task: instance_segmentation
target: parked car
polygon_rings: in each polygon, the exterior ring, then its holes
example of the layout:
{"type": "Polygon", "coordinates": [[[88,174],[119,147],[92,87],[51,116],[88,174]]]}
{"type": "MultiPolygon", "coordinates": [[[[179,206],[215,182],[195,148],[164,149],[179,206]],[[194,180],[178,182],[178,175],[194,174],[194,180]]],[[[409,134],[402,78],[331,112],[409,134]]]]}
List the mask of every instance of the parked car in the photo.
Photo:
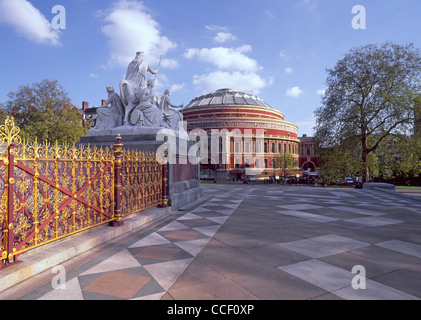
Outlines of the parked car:
{"type": "Polygon", "coordinates": [[[247,177],[247,181],[250,182],[258,182],[258,179],[255,177],[247,177]]]}
{"type": "Polygon", "coordinates": [[[338,184],[341,186],[348,187],[355,187],[356,184],[355,183],[354,179],[351,177],[346,177],[344,182],[338,184]]]}

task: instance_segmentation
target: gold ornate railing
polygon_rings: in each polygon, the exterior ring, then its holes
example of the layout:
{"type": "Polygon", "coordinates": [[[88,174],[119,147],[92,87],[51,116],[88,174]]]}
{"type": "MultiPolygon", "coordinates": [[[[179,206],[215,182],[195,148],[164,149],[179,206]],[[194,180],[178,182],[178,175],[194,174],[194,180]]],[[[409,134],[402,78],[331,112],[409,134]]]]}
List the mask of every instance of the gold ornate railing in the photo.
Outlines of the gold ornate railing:
{"type": "Polygon", "coordinates": [[[162,196],[162,167],[158,162],[157,164],[155,153],[147,152],[124,150],[122,153],[122,168],[121,172],[122,184],[122,197],[121,201],[122,205],[122,215],[126,216],[145,209],[161,204],[162,196]]]}
{"type": "Polygon", "coordinates": [[[122,217],[132,214],[153,206],[161,204],[162,196],[162,177],[163,167],[156,162],[155,154],[122,150],[121,138],[117,137],[116,149],[79,146],[64,146],[23,142],[19,135],[19,128],[15,126],[13,118],[7,118],[5,125],[0,126],[0,257],[1,265],[15,261],[17,256],[39,246],[105,223],[115,226],[122,225],[122,217]]]}

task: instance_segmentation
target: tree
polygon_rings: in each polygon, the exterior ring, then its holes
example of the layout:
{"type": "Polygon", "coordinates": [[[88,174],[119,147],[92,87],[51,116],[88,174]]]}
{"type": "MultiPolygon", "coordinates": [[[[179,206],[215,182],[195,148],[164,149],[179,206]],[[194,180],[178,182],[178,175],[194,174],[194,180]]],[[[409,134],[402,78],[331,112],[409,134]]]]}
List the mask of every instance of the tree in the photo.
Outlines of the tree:
{"type": "Polygon", "coordinates": [[[69,97],[57,80],[49,80],[45,79],[40,82],[33,83],[32,85],[21,85],[16,92],[10,92],[8,96],[10,100],[1,106],[5,113],[14,117],[16,125],[20,127],[21,131],[21,136],[29,142],[34,142],[36,138],[40,142],[45,142],[52,143],[56,141],[60,144],[66,143],[73,144],[79,141],[81,136],[85,134],[82,117],[78,110],[73,106],[69,97]]]}
{"type": "Polygon", "coordinates": [[[326,92],[322,100],[322,106],[315,111],[316,119],[316,136],[320,144],[321,149],[330,149],[340,147],[346,140],[349,145],[357,146],[353,151],[360,158],[362,174],[366,181],[370,181],[370,158],[382,142],[392,134],[410,134],[413,128],[414,112],[414,101],[420,92],[421,68],[421,56],[420,49],[411,44],[405,46],[389,43],[381,45],[366,45],[359,48],[353,48],[339,61],[333,69],[328,69],[327,86],[326,92]]]}
{"type": "Polygon", "coordinates": [[[376,153],[379,159],[379,169],[380,177],[384,179],[392,179],[398,183],[402,184],[411,183],[419,183],[419,179],[421,171],[421,138],[419,134],[410,136],[402,135],[395,135],[388,137],[385,141],[381,143],[376,153]]]}
{"type": "Polygon", "coordinates": [[[295,171],[297,171],[297,165],[293,154],[285,151],[281,151],[274,159],[274,168],[279,169],[283,173],[283,177],[285,178],[287,177],[287,173],[295,171]]]}

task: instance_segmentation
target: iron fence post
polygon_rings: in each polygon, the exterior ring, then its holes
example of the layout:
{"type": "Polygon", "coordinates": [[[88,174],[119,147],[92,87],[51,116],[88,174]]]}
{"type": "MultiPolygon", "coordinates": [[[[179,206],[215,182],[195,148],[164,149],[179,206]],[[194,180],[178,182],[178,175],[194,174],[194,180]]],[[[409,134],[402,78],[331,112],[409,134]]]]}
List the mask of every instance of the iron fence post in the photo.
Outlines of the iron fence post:
{"type": "Polygon", "coordinates": [[[168,162],[162,165],[162,197],[161,204],[158,206],[162,208],[166,208],[168,207],[167,188],[167,170],[168,162]]]}
{"type": "Polygon", "coordinates": [[[14,212],[14,184],[15,180],[14,171],[14,162],[15,144],[11,143],[8,148],[8,182],[7,180],[8,186],[8,203],[7,208],[8,206],[7,219],[7,250],[6,248],[7,254],[7,262],[11,264],[11,260],[16,261],[15,253],[16,249],[14,249],[14,218],[13,220],[14,212]]]}
{"type": "Polygon", "coordinates": [[[122,202],[122,182],[121,177],[122,163],[121,152],[123,145],[121,141],[121,137],[119,134],[116,139],[116,143],[114,144],[115,150],[114,172],[115,176],[114,195],[115,202],[114,203],[114,213],[115,221],[110,222],[110,226],[115,227],[124,225],[121,202],[122,202]]]}

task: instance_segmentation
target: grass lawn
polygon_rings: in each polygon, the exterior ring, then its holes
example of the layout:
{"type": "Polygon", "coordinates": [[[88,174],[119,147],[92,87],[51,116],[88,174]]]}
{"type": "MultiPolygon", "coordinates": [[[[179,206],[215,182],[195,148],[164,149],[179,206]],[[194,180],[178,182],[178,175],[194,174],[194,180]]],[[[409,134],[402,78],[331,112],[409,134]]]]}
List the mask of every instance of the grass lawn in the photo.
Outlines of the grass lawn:
{"type": "Polygon", "coordinates": [[[421,187],[411,186],[397,186],[394,188],[399,189],[408,189],[421,190],[421,187]]]}

